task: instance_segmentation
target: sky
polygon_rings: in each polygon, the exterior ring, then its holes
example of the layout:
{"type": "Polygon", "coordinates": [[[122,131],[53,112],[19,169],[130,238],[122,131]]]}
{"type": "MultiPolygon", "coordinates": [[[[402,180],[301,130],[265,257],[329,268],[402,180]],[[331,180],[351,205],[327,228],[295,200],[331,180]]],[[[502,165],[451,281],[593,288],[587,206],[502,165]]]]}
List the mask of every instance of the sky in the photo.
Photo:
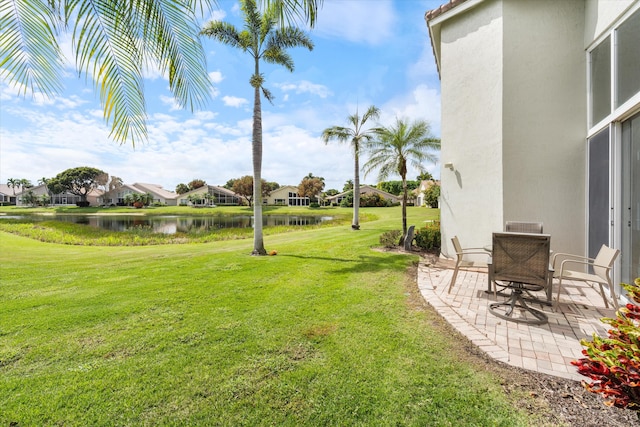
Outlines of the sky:
{"type": "MultiPolygon", "coordinates": [[[[288,50],[296,66],[293,73],[280,66],[261,64],[266,86],[274,95],[273,105],[262,99],[263,143],[262,177],[267,181],[296,186],[308,173],[325,178],[325,189],[342,190],[346,182],[354,177],[354,159],[350,145],[332,141],[325,145],[321,137],[322,131],[331,126],[348,126],[347,118],[358,110],[361,114],[372,104],[381,109],[381,118],[371,125],[391,126],[399,118],[410,120],[428,120],[434,137],[440,137],[440,84],[424,18],[425,12],[438,7],[445,0],[325,0],[315,28],[306,31],[315,44],[313,52],[301,47],[288,50]]],[[[201,179],[212,185],[224,185],[228,180],[252,174],[251,146],[253,91],[249,83],[254,64],[249,55],[208,38],[203,38],[209,74],[214,84],[211,101],[199,111],[180,110],[173,101],[166,78],[150,72],[145,81],[149,139],[133,147],[130,142],[121,144],[111,139],[93,83],[76,75],[69,40],[63,40],[62,47],[69,62],[64,79],[65,91],[53,99],[21,94],[6,82],[0,82],[0,183],[6,184],[8,178],[29,179],[35,186],[41,178],[50,178],[67,169],[83,166],[95,167],[130,184],[137,182],[158,184],[173,192],[178,184],[201,179]]],[[[237,1],[219,0],[219,8],[202,22],[214,19],[227,21],[241,29],[242,19],[237,1]]],[[[373,172],[368,175],[360,174],[361,183],[376,184],[379,176],[373,172]]],[[[438,179],[440,164],[424,164],[425,169],[438,179]]],[[[406,178],[415,179],[419,172],[411,168],[406,178]]],[[[368,158],[361,155],[361,166],[368,158]]]]}

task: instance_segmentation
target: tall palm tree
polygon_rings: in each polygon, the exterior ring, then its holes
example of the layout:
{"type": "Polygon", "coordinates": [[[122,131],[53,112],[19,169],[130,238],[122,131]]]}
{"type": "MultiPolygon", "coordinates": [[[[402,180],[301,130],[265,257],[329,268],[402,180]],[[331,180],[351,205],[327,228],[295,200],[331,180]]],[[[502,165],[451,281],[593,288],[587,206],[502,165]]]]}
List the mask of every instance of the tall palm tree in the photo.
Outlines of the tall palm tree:
{"type": "Polygon", "coordinates": [[[20,186],[20,179],[13,178],[9,178],[7,181],[7,186],[11,187],[13,192],[14,197],[15,195],[15,188],[19,186],[20,186]]]}
{"type": "MultiPolygon", "coordinates": [[[[24,94],[38,92],[50,97],[61,93],[64,62],[59,42],[70,28],[78,73],[94,78],[104,112],[105,121],[111,124],[111,136],[118,142],[147,140],[146,107],[143,88],[143,68],[150,64],[157,64],[160,71],[168,77],[170,89],[179,104],[192,110],[203,106],[210,96],[211,82],[207,74],[205,55],[199,37],[198,15],[210,12],[217,0],[67,0],[29,1],[1,1],[0,6],[0,78],[16,86],[24,94]]],[[[281,20],[300,18],[314,25],[320,0],[261,0],[266,5],[271,4],[281,20]]]]}
{"type": "Polygon", "coordinates": [[[349,116],[347,120],[352,127],[347,127],[335,126],[328,128],[323,131],[322,137],[326,145],[331,140],[336,140],[341,143],[349,141],[354,154],[354,160],[353,213],[352,228],[356,230],[360,229],[359,220],[360,188],[359,172],[360,174],[359,158],[360,152],[371,138],[373,134],[372,130],[368,130],[363,127],[369,119],[377,120],[381,111],[372,104],[361,118],[356,110],[355,114],[349,116]]]}
{"type": "Polygon", "coordinates": [[[396,119],[396,124],[388,127],[378,127],[374,129],[375,139],[369,143],[370,157],[364,166],[366,175],[377,168],[379,181],[385,181],[391,175],[396,174],[400,176],[402,181],[403,196],[402,207],[403,240],[407,233],[406,207],[407,203],[407,182],[406,177],[409,164],[422,172],[424,169],[423,162],[428,161],[434,163],[438,160],[434,151],[440,150],[440,139],[432,136],[429,123],[423,120],[417,120],[413,122],[402,119],[396,119]]]}
{"type": "Polygon", "coordinates": [[[230,46],[240,49],[244,52],[249,53],[254,60],[254,72],[249,81],[254,90],[253,126],[252,141],[254,212],[254,248],[251,255],[266,255],[263,238],[262,213],[262,179],[261,175],[262,161],[262,139],[261,92],[268,101],[272,102],[273,97],[270,91],[264,87],[264,76],[260,72],[260,60],[273,64],[282,65],[290,71],[294,71],[294,64],[290,55],[286,52],[287,48],[302,46],[312,51],[314,42],[299,28],[288,26],[276,28],[279,11],[277,7],[268,7],[262,13],[258,10],[255,0],[240,0],[241,8],[244,15],[244,29],[240,32],[231,24],[220,21],[213,21],[206,25],[202,33],[230,46]]]}

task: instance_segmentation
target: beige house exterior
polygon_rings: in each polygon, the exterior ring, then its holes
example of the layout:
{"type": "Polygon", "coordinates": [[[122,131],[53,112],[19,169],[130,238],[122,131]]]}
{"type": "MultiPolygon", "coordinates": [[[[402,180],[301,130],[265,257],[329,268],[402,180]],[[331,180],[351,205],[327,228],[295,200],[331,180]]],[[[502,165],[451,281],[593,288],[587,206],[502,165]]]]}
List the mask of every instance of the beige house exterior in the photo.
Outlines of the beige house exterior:
{"type": "Polygon", "coordinates": [[[506,221],[540,221],[551,236],[552,250],[594,257],[602,244],[621,249],[615,270],[614,284],[640,276],[640,70],[640,2],[636,0],[454,0],[425,15],[441,83],[442,108],[441,157],[441,222],[443,254],[452,257],[451,237],[458,235],[467,247],[481,247],[491,243],[492,232],[502,230],[506,221]]]}
{"type": "MultiPolygon", "coordinates": [[[[45,195],[50,196],[50,205],[54,206],[75,205],[76,203],[81,201],[81,197],[72,193],[50,194],[46,185],[43,184],[28,188],[16,194],[16,202],[17,206],[25,206],[28,204],[23,201],[23,196],[30,192],[32,192],[34,196],[39,197],[45,195]]],[[[89,202],[90,206],[98,206],[103,195],[103,191],[98,189],[92,189],[87,195],[87,202],[89,202]]]]}
{"type": "Polygon", "coordinates": [[[193,195],[202,195],[202,197],[197,204],[199,206],[206,205],[210,206],[221,205],[238,205],[242,204],[242,198],[232,191],[225,188],[211,185],[204,185],[204,186],[180,195],[176,195],[176,201],[178,205],[193,205],[194,203],[188,199],[193,195]],[[210,196],[207,200],[204,196],[205,194],[209,194],[210,196]]]}
{"type": "Polygon", "coordinates": [[[298,187],[290,185],[285,185],[271,192],[267,197],[263,199],[263,202],[268,205],[291,206],[310,206],[310,199],[307,197],[302,197],[298,195],[298,187]]]}
{"type": "Polygon", "coordinates": [[[162,186],[154,184],[140,183],[135,183],[131,185],[146,194],[151,194],[153,198],[153,203],[156,203],[169,206],[176,206],[177,202],[176,202],[178,194],[174,192],[166,190],[162,186]]]}

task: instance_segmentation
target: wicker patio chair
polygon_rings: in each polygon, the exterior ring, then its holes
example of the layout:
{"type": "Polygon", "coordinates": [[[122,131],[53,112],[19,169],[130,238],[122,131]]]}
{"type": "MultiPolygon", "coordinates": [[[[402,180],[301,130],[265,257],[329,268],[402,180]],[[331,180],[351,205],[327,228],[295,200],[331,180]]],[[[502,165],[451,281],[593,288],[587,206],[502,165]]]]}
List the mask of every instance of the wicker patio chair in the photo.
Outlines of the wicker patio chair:
{"type": "Polygon", "coordinates": [[[539,222],[532,222],[510,221],[505,222],[505,231],[508,232],[531,233],[539,233],[539,234],[543,233],[543,223],[539,222]]]}
{"type": "Polygon", "coordinates": [[[558,281],[556,304],[559,303],[561,289],[563,280],[569,280],[583,282],[589,285],[597,283],[606,308],[610,307],[609,306],[602,284],[608,285],[609,292],[615,309],[618,310],[618,302],[610,275],[611,270],[616,259],[621,251],[602,245],[595,259],[582,256],[564,253],[558,253],[553,255],[554,276],[558,281]],[[592,268],[593,273],[589,273],[575,270],[576,266],[588,267],[592,268]]]}
{"type": "Polygon", "coordinates": [[[462,248],[462,247],[457,236],[454,236],[451,240],[455,250],[457,259],[453,274],[448,291],[450,293],[456,281],[459,269],[462,268],[487,268],[488,266],[487,262],[467,260],[463,258],[467,255],[483,255],[490,256],[491,252],[484,248],[462,248]]]}
{"type": "MultiPolygon", "coordinates": [[[[492,259],[489,265],[489,281],[494,285],[494,297],[498,297],[497,287],[502,287],[504,291],[510,288],[511,292],[507,301],[489,304],[489,311],[498,317],[511,321],[533,324],[540,324],[547,323],[548,319],[545,313],[529,306],[526,301],[534,298],[525,298],[525,294],[537,291],[545,291],[546,301],[551,301],[551,290],[553,271],[550,267],[550,236],[545,234],[517,233],[506,232],[502,233],[493,233],[492,259]]],[[[541,303],[546,302],[537,300],[541,303]]]]}

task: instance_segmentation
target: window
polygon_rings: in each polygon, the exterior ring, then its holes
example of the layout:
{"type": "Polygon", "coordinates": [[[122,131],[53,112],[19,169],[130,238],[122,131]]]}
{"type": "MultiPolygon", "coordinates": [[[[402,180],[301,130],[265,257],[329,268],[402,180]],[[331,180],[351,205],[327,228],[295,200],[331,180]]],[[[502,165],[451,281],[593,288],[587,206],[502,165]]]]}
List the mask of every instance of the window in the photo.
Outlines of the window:
{"type": "Polygon", "coordinates": [[[611,37],[609,36],[591,51],[590,56],[590,71],[591,113],[591,124],[594,125],[603,119],[611,113],[611,37]]]}
{"type": "Polygon", "coordinates": [[[633,14],[624,22],[619,27],[616,34],[616,77],[617,81],[616,96],[616,108],[620,106],[634,95],[640,91],[640,9],[633,14]]]}

